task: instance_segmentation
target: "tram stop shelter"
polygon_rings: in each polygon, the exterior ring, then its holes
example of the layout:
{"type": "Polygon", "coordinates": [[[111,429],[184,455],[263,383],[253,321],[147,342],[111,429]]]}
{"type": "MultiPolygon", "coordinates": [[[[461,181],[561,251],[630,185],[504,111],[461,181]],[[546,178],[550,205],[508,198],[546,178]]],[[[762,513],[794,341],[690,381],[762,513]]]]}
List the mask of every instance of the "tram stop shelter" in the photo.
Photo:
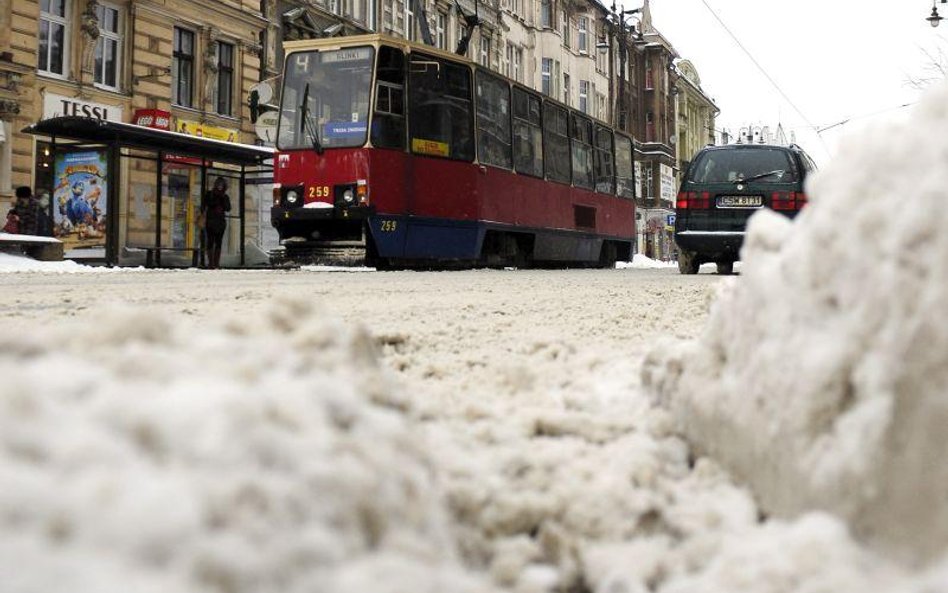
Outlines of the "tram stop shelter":
{"type": "Polygon", "coordinates": [[[221,141],[126,123],[71,116],[45,119],[25,128],[24,132],[43,138],[53,150],[51,186],[41,197],[41,206],[49,209],[55,237],[65,242],[66,258],[82,259],[94,253],[101,262],[111,266],[183,267],[204,265],[204,245],[200,211],[201,201],[219,176],[226,181],[231,204],[221,257],[221,267],[243,267],[247,265],[247,222],[260,227],[264,205],[259,190],[248,196],[248,187],[258,188],[272,182],[272,148],[221,141]]]}

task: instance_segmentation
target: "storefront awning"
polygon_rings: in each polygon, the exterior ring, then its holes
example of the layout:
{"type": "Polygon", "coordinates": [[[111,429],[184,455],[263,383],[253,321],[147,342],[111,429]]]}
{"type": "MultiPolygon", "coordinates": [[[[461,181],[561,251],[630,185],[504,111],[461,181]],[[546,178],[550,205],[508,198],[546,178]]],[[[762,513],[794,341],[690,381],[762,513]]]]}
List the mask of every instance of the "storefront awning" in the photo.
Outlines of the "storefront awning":
{"type": "Polygon", "coordinates": [[[275,152],[273,148],[220,141],[125,123],[100,120],[84,117],[67,116],[47,119],[28,126],[22,132],[34,135],[61,138],[84,142],[107,144],[184,156],[197,157],[244,165],[258,165],[273,157],[275,152]]]}

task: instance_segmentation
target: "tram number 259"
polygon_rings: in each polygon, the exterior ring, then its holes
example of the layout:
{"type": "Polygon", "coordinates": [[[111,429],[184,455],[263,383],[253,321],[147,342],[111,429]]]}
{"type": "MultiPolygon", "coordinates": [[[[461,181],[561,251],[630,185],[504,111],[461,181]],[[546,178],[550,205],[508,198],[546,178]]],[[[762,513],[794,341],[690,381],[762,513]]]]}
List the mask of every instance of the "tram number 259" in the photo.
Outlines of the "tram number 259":
{"type": "Polygon", "coordinates": [[[330,196],[330,190],[329,186],[325,185],[313,185],[308,188],[308,198],[322,198],[330,196]]]}
{"type": "Polygon", "coordinates": [[[397,229],[397,220],[382,220],[380,223],[380,228],[381,232],[395,232],[397,229]]]}

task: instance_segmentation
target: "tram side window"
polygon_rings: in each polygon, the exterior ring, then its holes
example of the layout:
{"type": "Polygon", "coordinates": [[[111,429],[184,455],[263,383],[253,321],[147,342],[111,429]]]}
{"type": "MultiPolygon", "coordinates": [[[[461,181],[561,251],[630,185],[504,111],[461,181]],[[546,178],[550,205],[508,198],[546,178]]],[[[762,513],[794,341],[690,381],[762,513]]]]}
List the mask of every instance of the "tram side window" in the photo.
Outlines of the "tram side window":
{"type": "Polygon", "coordinates": [[[594,184],[592,133],[592,122],[587,118],[571,112],[570,123],[570,142],[573,184],[578,187],[593,189],[594,184]]]}
{"type": "Polygon", "coordinates": [[[608,129],[600,126],[596,126],[595,161],[594,159],[595,171],[595,190],[600,193],[607,193],[611,194],[615,192],[615,178],[613,150],[613,137],[612,132],[608,129]]]}
{"type": "Polygon", "coordinates": [[[617,188],[617,194],[630,199],[634,198],[634,173],[632,144],[630,139],[616,133],[615,138],[616,172],[617,188]]]}
{"type": "Polygon", "coordinates": [[[414,54],[411,59],[409,77],[409,104],[411,151],[417,154],[450,158],[457,160],[472,161],[474,156],[473,116],[471,86],[471,72],[469,68],[440,59],[420,54],[414,54]]]}
{"type": "Polygon", "coordinates": [[[547,179],[564,183],[570,183],[570,153],[568,129],[568,112],[552,103],[543,103],[543,123],[544,133],[543,137],[544,155],[544,161],[547,179]]]}
{"type": "Polygon", "coordinates": [[[510,169],[512,163],[511,144],[510,97],[510,87],[501,79],[478,70],[476,81],[478,157],[481,163],[510,169]]]}
{"type": "Polygon", "coordinates": [[[373,146],[383,148],[404,149],[406,120],[405,115],[404,86],[405,79],[404,64],[404,56],[401,50],[383,45],[379,50],[378,62],[376,72],[376,100],[371,131],[371,141],[373,146]]]}
{"type": "Polygon", "coordinates": [[[514,115],[513,126],[514,161],[515,169],[518,173],[539,177],[543,177],[543,136],[541,124],[541,101],[539,97],[535,96],[520,88],[513,88],[514,115]]]}

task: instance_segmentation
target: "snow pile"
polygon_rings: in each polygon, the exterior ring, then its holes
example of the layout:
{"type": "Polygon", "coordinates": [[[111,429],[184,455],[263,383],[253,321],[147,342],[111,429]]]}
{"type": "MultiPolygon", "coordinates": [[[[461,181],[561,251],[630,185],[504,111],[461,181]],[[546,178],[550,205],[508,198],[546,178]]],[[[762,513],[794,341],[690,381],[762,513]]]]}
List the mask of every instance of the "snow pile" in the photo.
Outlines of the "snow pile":
{"type": "Polygon", "coordinates": [[[111,271],[110,268],[84,266],[72,261],[39,261],[26,256],[0,252],[0,273],[31,272],[74,273],[99,272],[104,270],[111,271]]]}
{"type": "Polygon", "coordinates": [[[788,517],[809,509],[826,509],[844,519],[859,538],[905,562],[918,565],[940,557],[948,548],[948,438],[948,319],[943,315],[948,293],[948,89],[943,86],[924,98],[906,124],[875,128],[849,140],[831,166],[812,178],[808,191],[812,203],[794,223],[765,210],[752,217],[743,253],[743,277],[728,282],[712,309],[709,323],[699,340],[676,347],[671,354],[656,352],[645,362],[643,379],[671,411],[689,439],[751,485],[765,511],[788,517]]]}
{"type": "Polygon", "coordinates": [[[490,587],[460,567],[428,454],[405,416],[406,402],[391,392],[392,376],[380,367],[369,336],[323,318],[297,302],[277,303],[267,314],[200,328],[140,310],[120,310],[84,323],[52,329],[39,328],[31,335],[0,335],[0,569],[3,590],[20,593],[70,590],[78,593],[141,592],[352,592],[432,593],[490,591],[490,587]]]}
{"type": "Polygon", "coordinates": [[[636,253],[638,254],[634,254],[631,262],[617,262],[616,267],[620,269],[645,269],[668,268],[677,268],[677,262],[666,262],[650,258],[642,254],[636,253]]]}
{"type": "Polygon", "coordinates": [[[510,388],[491,395],[482,391],[477,399],[452,396],[429,403],[418,401],[419,413],[429,418],[428,432],[444,477],[449,506],[455,517],[462,551],[469,566],[486,571],[498,585],[523,593],[577,591],[601,593],[780,592],[832,591],[836,593],[895,592],[927,593],[917,579],[853,541],[842,522],[828,515],[812,514],[792,523],[762,521],[749,492],[734,485],[729,475],[709,458],[692,458],[687,445],[673,433],[673,422],[668,412],[650,405],[647,395],[619,382],[632,371],[610,358],[550,345],[538,350],[532,370],[511,371],[505,382],[510,388]]]}

